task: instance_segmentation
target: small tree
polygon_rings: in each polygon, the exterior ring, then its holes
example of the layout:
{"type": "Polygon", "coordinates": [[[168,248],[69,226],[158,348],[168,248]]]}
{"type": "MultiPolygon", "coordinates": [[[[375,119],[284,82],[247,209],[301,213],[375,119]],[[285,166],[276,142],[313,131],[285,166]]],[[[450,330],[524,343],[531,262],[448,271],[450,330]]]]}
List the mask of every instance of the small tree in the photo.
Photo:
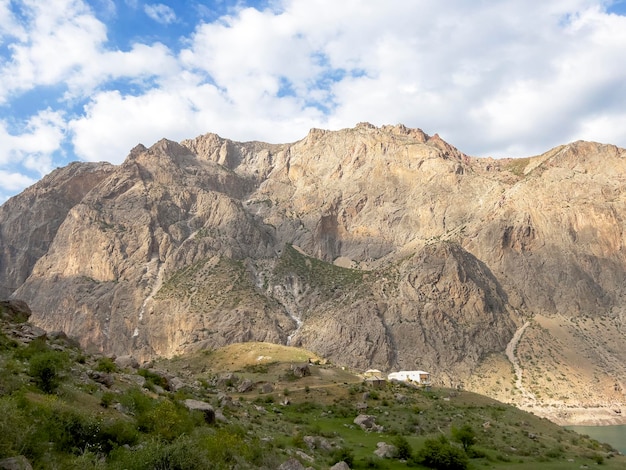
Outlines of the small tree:
{"type": "Polygon", "coordinates": [[[397,459],[404,460],[409,460],[412,456],[412,449],[408,441],[404,436],[396,436],[393,441],[393,445],[396,447],[395,456],[397,459]]]}
{"type": "Polygon", "coordinates": [[[38,352],[30,358],[29,374],[34,380],[37,386],[45,393],[53,393],[59,385],[61,380],[61,374],[67,363],[67,356],[63,353],[55,351],[38,352]]]}
{"type": "Polygon", "coordinates": [[[468,458],[461,450],[456,448],[449,443],[446,437],[442,435],[437,439],[429,439],[424,442],[424,447],[420,449],[415,458],[418,463],[429,468],[440,470],[466,470],[468,467],[468,458]]]}
{"type": "Polygon", "coordinates": [[[452,438],[457,442],[461,443],[465,452],[467,453],[470,447],[475,444],[476,440],[476,435],[472,427],[468,424],[464,424],[461,428],[452,428],[452,438]]]}

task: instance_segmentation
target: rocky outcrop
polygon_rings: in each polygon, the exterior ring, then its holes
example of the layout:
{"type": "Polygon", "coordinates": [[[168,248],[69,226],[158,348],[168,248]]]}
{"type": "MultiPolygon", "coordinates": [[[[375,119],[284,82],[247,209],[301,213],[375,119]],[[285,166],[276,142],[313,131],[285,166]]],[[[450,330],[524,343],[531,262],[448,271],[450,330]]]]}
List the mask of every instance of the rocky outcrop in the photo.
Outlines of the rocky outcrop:
{"type": "Polygon", "coordinates": [[[0,298],[7,297],[19,287],[31,273],[34,265],[48,250],[59,227],[65,219],[69,211],[84,198],[86,194],[110,174],[114,170],[114,166],[106,163],[73,163],[65,167],[54,171],[37,183],[23,191],[20,195],[10,199],[0,207],[0,298]]]}
{"type": "MultiPolygon", "coordinates": [[[[616,348],[604,347],[592,364],[608,374],[594,397],[607,397],[621,371],[619,364],[626,363],[623,331],[626,277],[625,223],[626,205],[626,151],[609,145],[577,141],[527,159],[499,160],[468,157],[441,139],[400,125],[377,127],[364,123],[339,131],[312,130],[303,140],[291,144],[237,143],[211,133],[178,143],[163,140],[150,147],[136,146],[122,165],[74,164],[57,171],[0,207],[0,278],[6,292],[29,302],[35,324],[79,338],[83,346],[115,356],[131,355],[139,361],[247,341],[266,341],[305,347],[342,364],[363,368],[429,370],[435,383],[489,390],[495,384],[474,380],[476,370],[500,369],[506,346],[520,326],[534,317],[600,322],[615,333],[616,348]]],[[[598,345],[602,332],[585,335],[575,324],[567,331],[579,346],[566,361],[582,362],[579,352],[598,345]]],[[[518,347],[531,349],[526,341],[541,337],[542,344],[558,344],[558,329],[541,330],[530,325],[518,347]]],[[[548,356],[541,356],[541,366],[520,362],[519,367],[553,368],[548,356]]]]}

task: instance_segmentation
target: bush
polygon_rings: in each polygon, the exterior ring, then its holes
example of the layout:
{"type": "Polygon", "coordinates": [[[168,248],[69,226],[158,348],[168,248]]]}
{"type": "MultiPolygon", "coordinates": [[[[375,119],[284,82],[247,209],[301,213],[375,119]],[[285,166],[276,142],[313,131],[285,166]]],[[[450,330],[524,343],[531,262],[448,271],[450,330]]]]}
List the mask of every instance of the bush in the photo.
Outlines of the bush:
{"type": "Polygon", "coordinates": [[[59,387],[61,380],[61,373],[67,365],[68,360],[66,354],[58,351],[45,351],[33,355],[30,359],[29,374],[34,380],[37,386],[45,393],[52,393],[59,387]]]}
{"type": "Polygon", "coordinates": [[[27,346],[23,348],[19,348],[15,351],[14,356],[19,359],[27,360],[31,359],[35,355],[41,353],[50,351],[50,348],[48,346],[44,337],[38,337],[31,341],[27,346]]]}
{"type": "Polygon", "coordinates": [[[439,439],[430,439],[426,440],[422,449],[420,449],[415,458],[418,463],[427,467],[439,470],[466,470],[468,467],[468,458],[461,450],[454,447],[449,443],[446,437],[442,435],[439,439]]]}
{"type": "Polygon", "coordinates": [[[113,402],[116,395],[110,392],[104,392],[101,397],[100,405],[104,408],[109,408],[113,402]]]}
{"type": "Polygon", "coordinates": [[[117,369],[117,367],[115,363],[112,359],[107,357],[102,357],[104,358],[100,358],[96,367],[96,370],[100,372],[109,373],[115,372],[117,369]]]}
{"type": "Polygon", "coordinates": [[[0,459],[12,456],[17,455],[23,450],[30,427],[27,418],[19,407],[14,398],[10,397],[2,397],[0,400],[0,436],[3,436],[0,440],[0,459]]]}
{"type": "Polygon", "coordinates": [[[149,385],[158,386],[166,390],[170,389],[169,388],[169,384],[166,378],[148,369],[139,369],[137,373],[145,378],[149,385]]]}
{"type": "Polygon", "coordinates": [[[155,406],[156,401],[144,394],[139,388],[135,387],[128,390],[123,394],[118,397],[118,402],[131,413],[136,415],[140,415],[147,412],[155,406]]]}
{"type": "Polygon", "coordinates": [[[101,449],[103,452],[108,453],[114,449],[126,445],[131,446],[136,444],[139,438],[139,434],[135,427],[134,423],[119,419],[102,422],[100,435],[101,449]]]}
{"type": "Polygon", "coordinates": [[[139,429],[145,432],[151,433],[158,437],[167,441],[172,441],[182,434],[190,432],[194,426],[194,421],[187,409],[176,405],[170,401],[166,400],[158,403],[154,408],[138,416],[137,420],[139,429]]]}
{"type": "Polygon", "coordinates": [[[475,444],[476,440],[476,436],[474,430],[469,424],[465,424],[460,428],[452,428],[452,438],[456,441],[462,444],[464,451],[467,453],[470,447],[475,444]]]}
{"type": "Polygon", "coordinates": [[[102,451],[101,447],[100,422],[95,417],[72,410],[56,408],[52,410],[45,423],[45,428],[50,440],[57,451],[78,455],[90,450],[97,452],[102,451]]]}
{"type": "Polygon", "coordinates": [[[331,454],[331,465],[335,464],[342,461],[346,463],[351,469],[354,464],[354,456],[352,452],[349,448],[342,447],[334,450],[331,454]]]}
{"type": "Polygon", "coordinates": [[[395,458],[402,460],[409,460],[412,456],[412,449],[409,443],[405,437],[398,435],[393,440],[393,445],[396,447],[395,458]]]}

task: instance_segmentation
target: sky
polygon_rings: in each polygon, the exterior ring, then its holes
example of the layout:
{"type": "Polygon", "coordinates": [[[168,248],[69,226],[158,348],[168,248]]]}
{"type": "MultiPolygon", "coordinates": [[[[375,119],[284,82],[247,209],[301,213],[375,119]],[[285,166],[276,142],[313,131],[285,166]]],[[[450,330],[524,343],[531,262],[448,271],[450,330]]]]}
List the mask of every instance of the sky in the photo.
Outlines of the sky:
{"type": "Polygon", "coordinates": [[[537,155],[559,145],[581,139],[626,146],[626,0],[242,0],[186,1],[101,0],[0,0],[0,204],[54,169],[75,161],[108,161],[119,165],[138,142],[148,146],[163,138],[179,141],[210,132],[238,141],[293,142],[305,137],[310,128],[342,129],[367,121],[375,125],[402,124],[436,134],[463,152],[472,156],[513,157],[537,155]]]}

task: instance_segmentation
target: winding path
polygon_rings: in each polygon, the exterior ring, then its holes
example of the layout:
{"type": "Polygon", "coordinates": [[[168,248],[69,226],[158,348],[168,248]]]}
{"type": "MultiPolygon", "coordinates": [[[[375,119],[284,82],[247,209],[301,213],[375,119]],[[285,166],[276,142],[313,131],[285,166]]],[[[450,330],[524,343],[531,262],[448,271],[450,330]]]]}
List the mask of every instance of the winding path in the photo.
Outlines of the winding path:
{"type": "Polygon", "coordinates": [[[505,350],[507,357],[513,366],[515,375],[515,386],[521,393],[523,397],[536,402],[536,397],[531,393],[526,390],[523,386],[523,372],[515,353],[519,342],[525,330],[531,323],[527,321],[519,328],[517,330],[505,350]]]}

